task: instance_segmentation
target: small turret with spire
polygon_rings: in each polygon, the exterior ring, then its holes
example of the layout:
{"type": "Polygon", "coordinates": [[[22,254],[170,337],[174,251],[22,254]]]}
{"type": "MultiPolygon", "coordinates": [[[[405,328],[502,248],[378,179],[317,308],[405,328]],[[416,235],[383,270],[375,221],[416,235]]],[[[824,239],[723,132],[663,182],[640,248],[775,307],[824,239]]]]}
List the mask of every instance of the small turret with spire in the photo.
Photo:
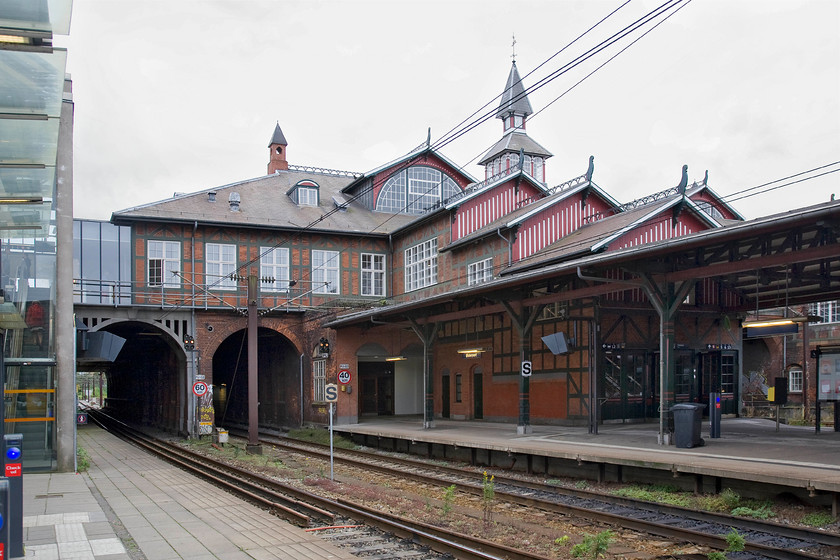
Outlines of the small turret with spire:
{"type": "Polygon", "coordinates": [[[278,121],[268,147],[270,151],[270,157],[266,172],[270,175],[280,170],[288,170],[288,163],[286,156],[287,142],[280,127],[278,121]]]}
{"type": "Polygon", "coordinates": [[[545,161],[553,155],[528,136],[525,130],[526,119],[533,111],[517,68],[514,52],[511,68],[496,115],[503,123],[503,137],[484,155],[478,164],[485,166],[485,178],[507,173],[514,169],[522,169],[538,181],[545,183],[545,161]]]}

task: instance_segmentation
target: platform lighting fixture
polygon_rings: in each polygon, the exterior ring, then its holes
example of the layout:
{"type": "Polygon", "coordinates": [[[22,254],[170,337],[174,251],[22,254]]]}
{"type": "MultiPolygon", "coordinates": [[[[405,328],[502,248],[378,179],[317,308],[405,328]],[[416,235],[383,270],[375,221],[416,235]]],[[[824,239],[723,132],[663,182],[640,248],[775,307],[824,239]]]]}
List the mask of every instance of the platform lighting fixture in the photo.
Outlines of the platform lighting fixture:
{"type": "Polygon", "coordinates": [[[398,356],[390,356],[385,358],[385,361],[389,362],[402,361],[408,359],[404,356],[400,355],[398,356]]]}
{"type": "Polygon", "coordinates": [[[457,350],[457,353],[461,354],[465,358],[475,358],[479,357],[482,353],[490,351],[492,349],[485,347],[471,347],[467,348],[462,348],[457,350]]]}
{"type": "Polygon", "coordinates": [[[818,316],[809,315],[787,318],[777,318],[747,321],[742,322],[742,326],[746,331],[746,338],[776,335],[792,334],[798,332],[800,323],[820,322],[822,318],[818,316]]]}

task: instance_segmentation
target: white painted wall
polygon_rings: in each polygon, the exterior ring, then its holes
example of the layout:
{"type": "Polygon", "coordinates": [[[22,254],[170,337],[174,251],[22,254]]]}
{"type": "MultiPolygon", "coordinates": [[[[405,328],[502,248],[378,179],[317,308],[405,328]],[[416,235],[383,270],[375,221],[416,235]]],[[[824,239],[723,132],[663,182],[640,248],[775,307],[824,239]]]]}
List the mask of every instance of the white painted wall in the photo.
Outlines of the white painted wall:
{"type": "Polygon", "coordinates": [[[395,391],[394,400],[394,415],[402,415],[423,414],[423,365],[422,358],[410,358],[404,361],[394,362],[394,387],[395,391]]]}

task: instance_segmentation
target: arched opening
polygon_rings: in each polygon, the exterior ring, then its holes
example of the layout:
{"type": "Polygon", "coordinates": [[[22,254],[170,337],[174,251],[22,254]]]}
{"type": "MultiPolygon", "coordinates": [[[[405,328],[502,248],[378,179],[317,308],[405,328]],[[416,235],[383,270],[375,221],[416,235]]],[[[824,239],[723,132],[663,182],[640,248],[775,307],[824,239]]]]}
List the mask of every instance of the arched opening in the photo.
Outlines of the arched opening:
{"type": "Polygon", "coordinates": [[[128,321],[108,325],[100,329],[125,339],[125,343],[113,363],[90,364],[79,366],[85,371],[105,371],[108,391],[104,404],[110,413],[126,421],[184,435],[188,433],[188,410],[187,403],[186,356],[178,341],[165,331],[147,323],[128,321]]]}
{"type": "MultiPolygon", "coordinates": [[[[301,398],[300,369],[300,353],[288,339],[276,331],[261,326],[258,331],[258,398],[259,402],[258,419],[261,429],[285,430],[300,425],[301,398]]],[[[213,386],[213,400],[215,415],[215,425],[223,427],[247,426],[248,420],[248,332],[243,329],[232,334],[221,343],[212,356],[213,386]]]]}

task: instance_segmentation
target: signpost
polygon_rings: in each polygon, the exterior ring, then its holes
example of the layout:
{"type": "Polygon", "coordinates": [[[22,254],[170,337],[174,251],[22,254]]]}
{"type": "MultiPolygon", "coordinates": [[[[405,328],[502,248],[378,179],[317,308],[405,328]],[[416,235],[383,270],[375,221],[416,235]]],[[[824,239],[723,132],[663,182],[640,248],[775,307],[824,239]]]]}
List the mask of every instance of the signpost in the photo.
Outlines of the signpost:
{"type": "Polygon", "coordinates": [[[532,362],[530,361],[522,361],[521,364],[521,375],[524,377],[530,377],[532,372],[532,362]]]}
{"type": "Polygon", "coordinates": [[[338,386],[332,383],[325,386],[325,392],[326,400],[329,404],[329,428],[330,450],[330,477],[331,481],[334,480],[334,457],[333,420],[334,407],[338,397],[338,386]]]}
{"type": "Polygon", "coordinates": [[[209,388],[205,381],[196,381],[193,385],[192,389],[194,394],[198,397],[201,397],[208,393],[209,388]]]}

